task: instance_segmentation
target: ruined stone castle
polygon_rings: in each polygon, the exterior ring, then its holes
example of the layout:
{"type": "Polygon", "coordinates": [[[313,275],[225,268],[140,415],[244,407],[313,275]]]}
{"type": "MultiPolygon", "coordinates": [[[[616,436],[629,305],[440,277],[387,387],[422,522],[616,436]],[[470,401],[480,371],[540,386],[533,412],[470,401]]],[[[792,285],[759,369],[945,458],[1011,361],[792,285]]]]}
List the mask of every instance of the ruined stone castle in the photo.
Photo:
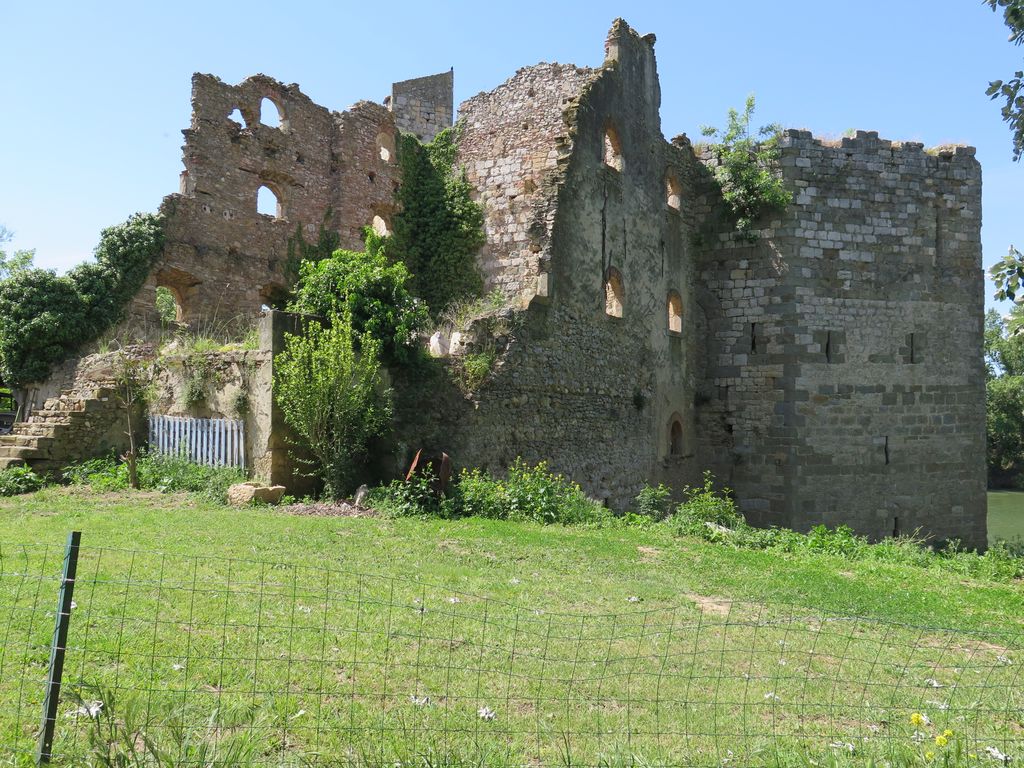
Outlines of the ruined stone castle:
{"type": "MultiPolygon", "coordinates": [[[[794,202],[759,223],[755,243],[736,236],[708,167],[710,159],[683,136],[667,141],[661,133],[654,35],[640,36],[619,20],[608,33],[603,64],[596,68],[544,63],[522,69],[495,89],[460,105],[459,159],[485,211],[487,243],[478,256],[488,289],[503,292],[510,332],[498,342],[499,362],[473,397],[449,398],[400,428],[403,447],[445,449],[459,465],[503,469],[517,457],[548,462],[616,509],[625,507],[644,483],[694,484],[708,468],[729,488],[752,523],[800,528],[845,523],[874,538],[916,531],[985,546],[984,387],[982,359],[981,174],[973,149],[888,141],[871,132],[827,142],[799,129],[783,133],[781,171],[794,202]]],[[[298,88],[258,74],[233,87],[210,75],[195,75],[180,192],[163,201],[168,245],[130,309],[132,322],[157,324],[153,296],[158,285],[173,291],[182,323],[256,313],[287,290],[285,254],[297,227],[312,241],[323,224],[340,233],[342,247],[360,249],[365,225],[387,232],[395,211],[397,131],[410,131],[425,141],[453,123],[452,73],[396,83],[384,104],[361,102],[340,113],[313,104],[298,88]],[[276,216],[256,212],[261,187],[276,198],[276,216]]],[[[437,342],[438,352],[455,356],[479,339],[471,327],[437,342]]],[[[266,473],[283,472],[283,462],[267,462],[266,473]]]]}

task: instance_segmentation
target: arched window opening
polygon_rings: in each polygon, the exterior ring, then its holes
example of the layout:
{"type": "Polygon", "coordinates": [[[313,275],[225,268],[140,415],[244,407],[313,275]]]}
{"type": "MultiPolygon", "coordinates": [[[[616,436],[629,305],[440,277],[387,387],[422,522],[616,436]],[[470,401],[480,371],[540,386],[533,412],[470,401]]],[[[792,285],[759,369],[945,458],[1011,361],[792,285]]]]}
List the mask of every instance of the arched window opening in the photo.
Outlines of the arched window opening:
{"type": "Polygon", "coordinates": [[[156,288],[155,295],[155,306],[161,321],[161,324],[165,326],[182,321],[183,315],[180,296],[170,287],[161,285],[156,288]]]}
{"type": "Polygon", "coordinates": [[[395,157],[396,151],[394,135],[387,132],[381,132],[376,138],[380,159],[389,164],[395,157]]]}
{"type": "Polygon", "coordinates": [[[623,162],[620,139],[615,128],[609,125],[605,128],[604,139],[603,161],[605,165],[619,172],[623,171],[623,162]]]}
{"type": "Polygon", "coordinates": [[[681,204],[681,186],[678,180],[674,174],[670,172],[666,177],[666,186],[667,204],[670,209],[680,210],[681,204]]]}
{"type": "Polygon", "coordinates": [[[245,127],[247,124],[243,115],[239,109],[235,108],[228,116],[228,119],[233,122],[242,127],[245,127]]]}
{"type": "Polygon", "coordinates": [[[624,300],[624,285],[621,273],[615,267],[610,267],[607,273],[604,286],[605,290],[605,311],[607,315],[620,318],[623,316],[624,300]]]}
{"type": "Polygon", "coordinates": [[[260,103],[260,123],[265,126],[272,128],[282,129],[284,126],[284,113],[280,105],[275,101],[269,97],[264,97],[260,103]]]}
{"type": "Polygon", "coordinates": [[[382,237],[388,236],[390,233],[390,228],[388,223],[384,218],[379,215],[375,215],[372,220],[372,230],[378,235],[382,237]]]}
{"type": "Polygon", "coordinates": [[[670,426],[669,435],[670,440],[669,447],[669,452],[670,456],[683,456],[683,429],[681,421],[678,415],[673,415],[670,426]]]}
{"type": "Polygon", "coordinates": [[[283,207],[280,199],[276,193],[266,185],[261,185],[257,192],[257,213],[279,219],[283,218],[283,207]]]}
{"type": "Polygon", "coordinates": [[[668,327],[671,332],[682,333],[682,301],[678,292],[674,290],[670,290],[668,294],[667,304],[668,320],[668,327]]]}

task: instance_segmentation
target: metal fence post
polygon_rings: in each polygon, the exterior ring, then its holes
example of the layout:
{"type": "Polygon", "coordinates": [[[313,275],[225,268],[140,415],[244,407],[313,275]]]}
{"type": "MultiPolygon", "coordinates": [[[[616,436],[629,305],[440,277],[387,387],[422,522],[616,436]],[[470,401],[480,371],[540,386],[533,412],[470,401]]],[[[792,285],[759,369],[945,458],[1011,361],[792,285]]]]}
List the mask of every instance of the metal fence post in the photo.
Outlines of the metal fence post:
{"type": "Polygon", "coordinates": [[[43,715],[40,737],[36,757],[36,764],[50,763],[55,729],[72,603],[81,535],[77,530],[68,534],[63,566],[63,570],[50,657],[46,692],[43,704],[43,715]]]}

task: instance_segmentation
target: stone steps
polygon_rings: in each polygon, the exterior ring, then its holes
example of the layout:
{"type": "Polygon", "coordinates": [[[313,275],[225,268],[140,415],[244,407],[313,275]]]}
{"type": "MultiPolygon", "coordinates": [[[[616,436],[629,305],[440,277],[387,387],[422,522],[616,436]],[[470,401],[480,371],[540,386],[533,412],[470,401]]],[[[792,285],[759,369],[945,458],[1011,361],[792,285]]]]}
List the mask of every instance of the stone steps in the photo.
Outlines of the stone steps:
{"type": "Polygon", "coordinates": [[[68,456],[81,452],[83,446],[76,443],[89,443],[88,434],[90,429],[109,421],[118,406],[113,400],[117,393],[111,386],[101,384],[96,386],[80,387],[62,392],[59,396],[47,400],[40,409],[34,410],[25,421],[15,424],[10,434],[0,436],[0,469],[15,466],[28,466],[38,471],[52,472],[59,471],[68,460],[68,456]]]}

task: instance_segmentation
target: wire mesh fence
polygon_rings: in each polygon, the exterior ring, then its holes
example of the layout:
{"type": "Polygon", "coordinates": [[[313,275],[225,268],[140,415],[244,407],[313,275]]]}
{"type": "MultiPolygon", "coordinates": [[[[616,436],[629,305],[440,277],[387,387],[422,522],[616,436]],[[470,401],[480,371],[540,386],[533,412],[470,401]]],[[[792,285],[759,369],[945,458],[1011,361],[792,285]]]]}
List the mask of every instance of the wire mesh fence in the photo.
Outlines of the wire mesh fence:
{"type": "MultiPolygon", "coordinates": [[[[85,541],[80,551],[52,755],[56,765],[265,766],[318,765],[680,765],[771,766],[857,763],[990,765],[1024,757],[1023,633],[962,631],[816,613],[795,606],[698,599],[671,607],[642,608],[619,613],[556,613],[449,590],[442,585],[307,565],[92,547],[85,541]]],[[[0,546],[0,765],[31,765],[39,734],[64,547],[0,546]]]]}

